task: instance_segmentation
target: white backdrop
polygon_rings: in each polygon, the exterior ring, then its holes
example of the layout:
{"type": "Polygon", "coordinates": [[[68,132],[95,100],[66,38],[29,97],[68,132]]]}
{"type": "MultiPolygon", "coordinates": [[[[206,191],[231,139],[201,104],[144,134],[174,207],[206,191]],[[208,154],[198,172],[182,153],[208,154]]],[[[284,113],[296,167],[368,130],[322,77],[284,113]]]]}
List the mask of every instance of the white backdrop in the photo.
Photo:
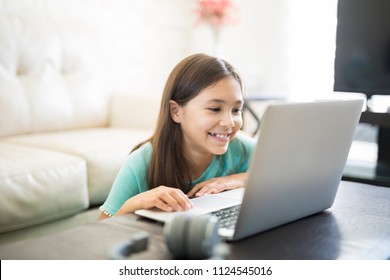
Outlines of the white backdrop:
{"type": "MultiPolygon", "coordinates": [[[[145,0],[141,1],[131,0],[0,0],[0,12],[13,13],[32,13],[53,17],[70,19],[93,27],[99,35],[96,41],[96,47],[100,52],[100,59],[104,62],[107,78],[118,91],[132,94],[161,95],[163,85],[171,69],[183,57],[196,52],[213,53],[213,43],[211,30],[206,25],[194,26],[195,16],[193,12],[196,0],[145,0]]],[[[336,31],[336,12],[337,0],[233,0],[239,9],[239,22],[224,28],[221,38],[224,54],[240,71],[246,84],[248,95],[279,96],[293,98],[310,97],[332,91],[333,85],[333,71],[336,31]]]]}

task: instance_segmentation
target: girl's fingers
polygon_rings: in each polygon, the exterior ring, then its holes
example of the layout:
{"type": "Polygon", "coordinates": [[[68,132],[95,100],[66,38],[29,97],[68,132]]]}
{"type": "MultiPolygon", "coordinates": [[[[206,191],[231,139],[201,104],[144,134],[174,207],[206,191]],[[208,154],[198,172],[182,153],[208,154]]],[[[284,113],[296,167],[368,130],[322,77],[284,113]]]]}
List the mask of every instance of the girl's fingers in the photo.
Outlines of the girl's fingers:
{"type": "Polygon", "coordinates": [[[156,202],[155,200],[154,207],[158,208],[163,211],[170,212],[174,210],[174,209],[163,201],[159,199],[156,202]]]}
{"type": "Polygon", "coordinates": [[[173,189],[164,189],[159,195],[159,199],[164,203],[170,207],[175,211],[188,210],[192,208],[192,204],[188,198],[181,190],[173,189]]]}
{"type": "Polygon", "coordinates": [[[187,197],[194,197],[195,195],[199,190],[203,188],[203,187],[206,183],[204,182],[199,184],[198,184],[195,186],[187,193],[187,197]]]}
{"type": "Polygon", "coordinates": [[[192,208],[192,203],[188,197],[181,191],[177,192],[174,192],[173,196],[183,210],[188,210],[192,208]]]}
{"type": "Polygon", "coordinates": [[[220,183],[212,183],[212,184],[204,186],[199,192],[197,192],[196,196],[200,196],[209,194],[213,194],[218,193],[226,189],[226,187],[224,183],[218,184],[220,183]]]}
{"type": "Polygon", "coordinates": [[[198,197],[204,194],[205,190],[210,188],[214,186],[216,183],[215,179],[213,179],[200,183],[193,187],[193,189],[189,192],[188,192],[187,196],[190,197],[194,197],[192,196],[198,197]]]}

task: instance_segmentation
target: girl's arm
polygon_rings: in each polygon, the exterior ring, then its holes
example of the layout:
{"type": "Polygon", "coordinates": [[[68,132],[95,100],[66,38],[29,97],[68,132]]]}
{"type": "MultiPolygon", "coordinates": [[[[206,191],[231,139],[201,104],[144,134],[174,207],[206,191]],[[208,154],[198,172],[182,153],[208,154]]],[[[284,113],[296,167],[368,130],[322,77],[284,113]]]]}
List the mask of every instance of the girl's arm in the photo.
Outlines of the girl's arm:
{"type": "MultiPolygon", "coordinates": [[[[130,198],[121,206],[116,215],[121,215],[131,213],[137,210],[142,209],[149,209],[155,207],[168,212],[186,210],[192,209],[192,204],[188,197],[179,189],[162,186],[150,190],[140,193],[130,198]]],[[[100,220],[108,217],[102,213],[99,218],[100,220]]]]}
{"type": "Polygon", "coordinates": [[[213,178],[209,180],[205,181],[194,186],[191,191],[187,193],[187,196],[190,197],[196,196],[197,197],[208,194],[218,193],[222,191],[227,190],[243,187],[247,186],[246,185],[248,175],[247,171],[243,173],[239,173],[217,178],[213,178]]]}
{"type": "MultiPolygon", "coordinates": [[[[138,194],[128,199],[121,207],[115,215],[119,215],[131,213],[139,209],[149,209],[155,207],[168,212],[186,210],[192,209],[192,204],[188,197],[197,196],[201,196],[207,194],[218,193],[222,191],[246,186],[247,177],[247,173],[245,172],[212,179],[205,181],[194,186],[192,190],[186,195],[179,189],[162,186],[138,194]]],[[[108,217],[102,213],[99,218],[100,220],[108,217]]]]}

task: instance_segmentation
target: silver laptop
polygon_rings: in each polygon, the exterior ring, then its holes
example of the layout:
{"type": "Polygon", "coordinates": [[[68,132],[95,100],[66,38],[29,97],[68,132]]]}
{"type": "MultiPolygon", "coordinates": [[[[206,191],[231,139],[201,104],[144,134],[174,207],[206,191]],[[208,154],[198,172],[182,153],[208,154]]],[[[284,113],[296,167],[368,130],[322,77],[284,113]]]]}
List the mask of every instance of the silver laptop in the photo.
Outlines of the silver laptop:
{"type": "Polygon", "coordinates": [[[251,159],[247,188],[234,190],[192,199],[194,206],[190,211],[169,213],[158,210],[137,210],[136,214],[158,221],[165,222],[182,213],[198,215],[215,212],[227,207],[239,208],[236,223],[230,227],[221,226],[219,230],[220,236],[227,240],[236,241],[287,223],[322,211],[331,207],[334,201],[352,142],[354,133],[362,110],[363,100],[339,100],[298,103],[276,103],[268,106],[261,120],[261,125],[259,137],[256,149],[251,159]]]}

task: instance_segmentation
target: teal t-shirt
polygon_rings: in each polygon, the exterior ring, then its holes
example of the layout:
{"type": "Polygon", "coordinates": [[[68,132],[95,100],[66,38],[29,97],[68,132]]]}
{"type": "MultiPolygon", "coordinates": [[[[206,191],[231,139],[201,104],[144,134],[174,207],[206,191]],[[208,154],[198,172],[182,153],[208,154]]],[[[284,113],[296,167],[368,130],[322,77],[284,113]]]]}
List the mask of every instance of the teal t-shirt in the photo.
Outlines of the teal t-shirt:
{"type": "MultiPolygon", "coordinates": [[[[148,190],[147,173],[151,158],[152,148],[150,141],[135,151],[130,154],[119,171],[111,189],[108,197],[102,207],[107,212],[114,215],[128,199],[140,193],[148,190]]],[[[238,173],[246,172],[249,166],[250,158],[255,148],[256,140],[239,132],[229,144],[227,151],[222,155],[215,155],[211,163],[200,177],[192,182],[191,187],[197,184],[210,179],[238,173]]]]}

